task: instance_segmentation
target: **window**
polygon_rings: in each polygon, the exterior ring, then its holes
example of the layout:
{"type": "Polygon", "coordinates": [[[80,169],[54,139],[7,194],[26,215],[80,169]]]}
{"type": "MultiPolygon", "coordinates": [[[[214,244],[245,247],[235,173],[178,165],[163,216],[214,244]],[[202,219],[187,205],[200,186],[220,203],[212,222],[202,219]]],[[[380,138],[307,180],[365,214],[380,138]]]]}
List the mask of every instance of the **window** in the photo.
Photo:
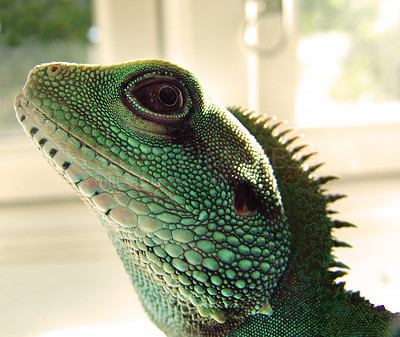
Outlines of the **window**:
{"type": "MultiPolygon", "coordinates": [[[[298,124],[319,153],[317,161],[329,163],[317,172],[355,178],[350,184],[330,185],[332,192],[355,194],[360,198],[349,198],[347,210],[339,206],[340,219],[352,221],[361,226],[367,225],[367,231],[353,231],[349,242],[355,246],[361,241],[364,250],[349,251],[343,261],[353,268],[351,275],[359,275],[359,284],[369,281],[370,290],[363,293],[377,304],[387,303],[392,311],[398,311],[399,285],[397,242],[400,157],[400,29],[399,24],[400,2],[396,0],[153,0],[26,0],[0,1],[0,194],[0,229],[1,271],[0,288],[4,290],[2,329],[7,336],[36,335],[67,325],[108,324],[146,320],[144,313],[136,310],[134,293],[117,256],[96,218],[35,149],[18,124],[13,109],[13,97],[20,91],[29,70],[38,63],[54,61],[113,63],[139,58],[163,58],[192,70],[200,80],[206,94],[223,104],[249,107],[289,122],[289,127],[298,124]],[[374,250],[379,242],[386,244],[379,253],[381,260],[377,262],[374,250]],[[371,184],[368,176],[391,177],[371,184]],[[365,272],[353,273],[359,267],[365,272]]],[[[344,229],[337,237],[347,242],[344,229]]],[[[355,282],[354,289],[369,288],[361,287],[355,282]]]]}
{"type": "Polygon", "coordinates": [[[54,61],[88,62],[90,46],[89,39],[93,37],[88,33],[92,23],[91,0],[55,1],[45,1],[25,0],[23,1],[3,1],[0,5],[0,73],[0,102],[0,136],[6,134],[13,134],[21,130],[15,117],[12,99],[21,89],[29,70],[37,64],[54,61]]]}
{"type": "Polygon", "coordinates": [[[303,0],[299,2],[299,41],[297,54],[299,65],[299,77],[296,107],[296,123],[303,127],[361,125],[379,123],[400,122],[400,45],[394,41],[400,41],[400,3],[396,0],[355,0],[351,1],[339,0],[313,1],[303,0]]]}

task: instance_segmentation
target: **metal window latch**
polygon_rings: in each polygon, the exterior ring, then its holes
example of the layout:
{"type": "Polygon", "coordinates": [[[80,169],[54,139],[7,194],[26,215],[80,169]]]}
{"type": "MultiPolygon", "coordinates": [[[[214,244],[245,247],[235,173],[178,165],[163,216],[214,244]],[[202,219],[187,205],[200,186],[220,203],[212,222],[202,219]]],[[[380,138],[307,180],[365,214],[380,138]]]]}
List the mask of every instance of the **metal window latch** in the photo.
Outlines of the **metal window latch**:
{"type": "Polygon", "coordinates": [[[270,57],[275,55],[283,49],[287,41],[287,23],[284,16],[284,0],[247,0],[245,3],[245,14],[244,37],[243,35],[244,42],[247,48],[255,52],[262,57],[270,57]]]}

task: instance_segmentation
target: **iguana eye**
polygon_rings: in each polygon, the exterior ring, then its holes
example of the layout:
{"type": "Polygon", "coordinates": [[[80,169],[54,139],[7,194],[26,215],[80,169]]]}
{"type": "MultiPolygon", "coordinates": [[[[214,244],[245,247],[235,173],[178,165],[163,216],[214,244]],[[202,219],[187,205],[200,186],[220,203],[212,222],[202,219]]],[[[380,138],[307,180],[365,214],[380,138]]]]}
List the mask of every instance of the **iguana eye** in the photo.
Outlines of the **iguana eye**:
{"type": "Polygon", "coordinates": [[[244,182],[240,182],[236,187],[234,193],[234,207],[236,212],[241,216],[248,216],[255,212],[255,211],[259,205],[259,201],[250,184],[244,182]]]}
{"type": "Polygon", "coordinates": [[[184,102],[181,90],[177,86],[172,83],[163,81],[161,82],[156,82],[140,86],[132,90],[132,95],[144,106],[148,109],[157,113],[166,114],[173,114],[178,111],[182,108],[184,102]]]}
{"type": "Polygon", "coordinates": [[[147,79],[143,81],[135,82],[131,83],[127,88],[125,93],[124,102],[127,107],[136,114],[145,119],[162,124],[176,124],[186,119],[190,110],[190,100],[184,87],[179,81],[174,78],[168,77],[147,79]]]}

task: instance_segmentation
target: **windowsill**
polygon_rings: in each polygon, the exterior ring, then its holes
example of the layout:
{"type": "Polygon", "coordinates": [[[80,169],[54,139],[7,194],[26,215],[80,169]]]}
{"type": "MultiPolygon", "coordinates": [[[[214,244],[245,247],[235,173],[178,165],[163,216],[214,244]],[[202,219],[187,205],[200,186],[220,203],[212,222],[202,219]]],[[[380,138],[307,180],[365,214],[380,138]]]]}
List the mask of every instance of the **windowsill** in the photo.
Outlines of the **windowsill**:
{"type": "Polygon", "coordinates": [[[333,102],[329,100],[320,99],[311,96],[307,99],[297,96],[296,119],[296,124],[303,128],[326,128],[367,126],[380,125],[388,125],[400,123],[400,102],[383,102],[345,103],[333,102]]]}
{"type": "Polygon", "coordinates": [[[400,123],[393,123],[391,124],[382,124],[339,127],[309,128],[299,130],[305,134],[306,140],[313,142],[313,147],[318,153],[315,158],[316,162],[322,162],[327,163],[316,172],[319,174],[333,174],[345,177],[351,177],[374,176],[400,174],[400,153],[398,150],[400,147],[400,123]]]}

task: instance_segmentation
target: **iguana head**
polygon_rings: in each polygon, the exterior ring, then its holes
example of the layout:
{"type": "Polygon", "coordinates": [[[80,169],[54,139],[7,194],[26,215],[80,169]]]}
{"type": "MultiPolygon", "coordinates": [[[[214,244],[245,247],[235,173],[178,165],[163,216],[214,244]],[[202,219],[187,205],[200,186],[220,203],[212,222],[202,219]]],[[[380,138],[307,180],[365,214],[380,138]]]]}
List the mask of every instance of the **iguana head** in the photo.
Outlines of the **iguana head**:
{"type": "Polygon", "coordinates": [[[199,84],[191,73],[169,63],[151,60],[129,62],[113,66],[80,65],[63,63],[55,63],[40,65],[32,70],[23,91],[16,99],[17,116],[24,128],[44,154],[98,214],[118,251],[146,309],[157,325],[166,332],[175,329],[200,330],[229,321],[237,322],[258,311],[269,311],[268,300],[285,268],[289,251],[287,226],[273,171],[264,151],[251,134],[222,106],[205,97],[199,84]]]}

